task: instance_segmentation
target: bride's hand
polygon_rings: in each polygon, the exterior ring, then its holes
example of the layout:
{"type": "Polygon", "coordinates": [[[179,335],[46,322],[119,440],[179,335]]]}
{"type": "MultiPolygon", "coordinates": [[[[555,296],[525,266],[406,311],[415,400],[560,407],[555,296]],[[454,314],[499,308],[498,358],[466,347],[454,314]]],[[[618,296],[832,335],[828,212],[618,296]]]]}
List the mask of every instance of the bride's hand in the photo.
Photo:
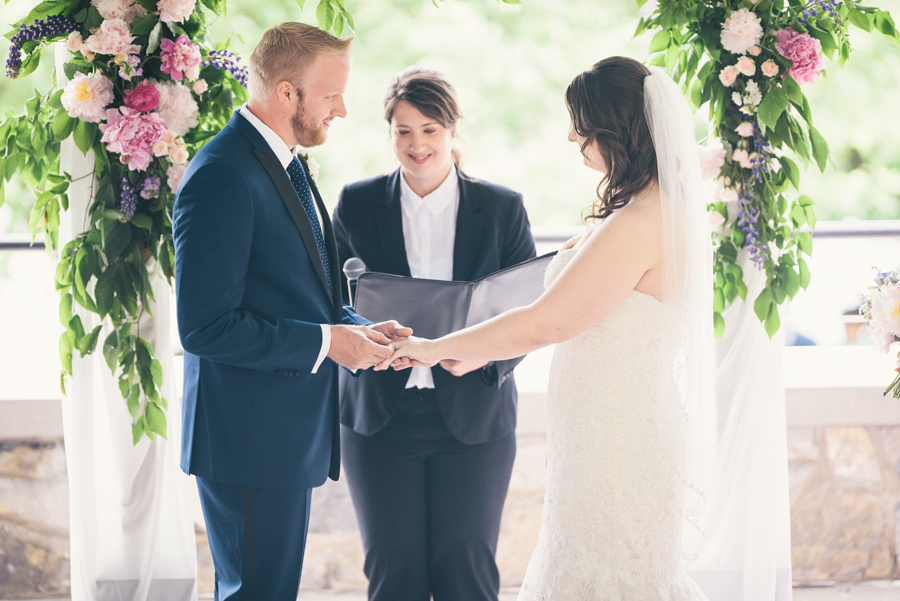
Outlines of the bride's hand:
{"type": "Polygon", "coordinates": [[[442,357],[438,356],[435,341],[411,336],[412,337],[397,339],[393,343],[395,353],[374,367],[374,371],[382,371],[393,365],[397,369],[404,369],[411,366],[423,366],[430,367],[436,364],[442,357]]]}

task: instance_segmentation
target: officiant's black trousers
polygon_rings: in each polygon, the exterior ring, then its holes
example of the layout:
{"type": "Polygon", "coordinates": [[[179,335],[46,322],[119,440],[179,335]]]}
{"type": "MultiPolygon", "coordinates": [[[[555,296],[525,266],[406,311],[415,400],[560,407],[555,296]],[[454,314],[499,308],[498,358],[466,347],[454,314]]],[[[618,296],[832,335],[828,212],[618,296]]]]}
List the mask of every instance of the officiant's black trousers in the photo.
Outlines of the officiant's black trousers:
{"type": "Polygon", "coordinates": [[[362,435],[345,426],[341,426],[343,464],[360,527],[365,553],[364,571],[369,581],[369,601],[427,601],[433,597],[434,601],[496,601],[499,593],[499,574],[495,561],[502,509],[507,492],[516,450],[515,434],[482,444],[468,445],[460,442],[447,430],[432,392],[405,393],[396,412],[384,429],[371,436],[362,435]]]}

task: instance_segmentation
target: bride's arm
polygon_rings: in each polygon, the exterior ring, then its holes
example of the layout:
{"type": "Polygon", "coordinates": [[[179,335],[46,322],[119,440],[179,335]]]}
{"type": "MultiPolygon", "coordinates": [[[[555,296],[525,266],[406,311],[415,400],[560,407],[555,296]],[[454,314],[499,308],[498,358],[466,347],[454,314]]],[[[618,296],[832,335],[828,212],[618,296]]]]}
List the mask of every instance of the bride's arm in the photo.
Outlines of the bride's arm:
{"type": "Polygon", "coordinates": [[[397,350],[392,359],[408,356],[425,364],[432,364],[441,359],[474,360],[501,360],[520,356],[548,345],[568,340],[603,319],[622,302],[649,270],[660,267],[662,253],[661,220],[657,203],[625,206],[592,229],[582,247],[554,282],[537,301],[528,306],[515,309],[479,324],[432,341],[417,339],[395,343],[397,350]]]}

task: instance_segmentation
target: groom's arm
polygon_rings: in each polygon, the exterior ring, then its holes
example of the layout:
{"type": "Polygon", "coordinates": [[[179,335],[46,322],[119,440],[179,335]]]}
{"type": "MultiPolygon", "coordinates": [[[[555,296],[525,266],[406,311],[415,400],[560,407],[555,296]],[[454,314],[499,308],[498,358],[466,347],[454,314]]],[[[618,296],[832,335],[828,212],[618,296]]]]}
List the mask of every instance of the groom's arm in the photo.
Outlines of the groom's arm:
{"type": "MultiPolygon", "coordinates": [[[[295,370],[304,373],[312,373],[322,348],[323,336],[321,324],[280,317],[262,316],[241,308],[252,239],[254,213],[249,187],[238,171],[223,164],[209,163],[201,166],[187,178],[178,194],[173,215],[173,234],[176,251],[175,271],[178,327],[183,347],[192,354],[229,365],[273,373],[282,370],[295,370]]],[[[363,340],[347,353],[374,353],[375,341],[363,340]]]]}

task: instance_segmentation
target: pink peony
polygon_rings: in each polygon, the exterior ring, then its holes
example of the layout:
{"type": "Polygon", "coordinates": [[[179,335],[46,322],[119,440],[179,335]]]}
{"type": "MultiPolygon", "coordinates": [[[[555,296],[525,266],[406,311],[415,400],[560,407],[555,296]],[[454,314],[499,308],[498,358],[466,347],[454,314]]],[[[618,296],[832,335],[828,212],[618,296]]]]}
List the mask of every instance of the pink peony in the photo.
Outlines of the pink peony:
{"type": "Polygon", "coordinates": [[[737,67],[733,65],[723,68],[719,75],[719,78],[722,84],[728,87],[732,86],[735,82],[739,73],[739,71],[737,67]]]}
{"type": "Polygon", "coordinates": [[[745,56],[743,56],[738,59],[736,66],[740,72],[742,74],[749,77],[754,75],[756,72],[756,65],[752,58],[745,56]]]}
{"type": "Polygon", "coordinates": [[[130,108],[142,112],[148,112],[152,111],[158,107],[160,103],[160,93],[151,81],[143,80],[135,88],[126,90],[124,104],[130,108]]]}
{"type": "Polygon", "coordinates": [[[159,11],[159,15],[160,21],[167,22],[177,22],[182,23],[194,12],[196,0],[159,0],[157,4],[159,11]]]}
{"type": "Polygon", "coordinates": [[[719,173],[724,165],[726,157],[726,151],[720,140],[715,139],[707,146],[698,146],[698,152],[700,161],[701,173],[704,180],[710,180],[716,177],[719,173]]]}
{"type": "Polygon", "coordinates": [[[821,45],[819,41],[805,33],[798,33],[789,27],[777,32],[778,41],[775,45],[776,50],[783,56],[794,63],[788,72],[798,84],[812,83],[818,75],[824,68],[824,61],[820,54],[821,45]]]}
{"type": "Polygon", "coordinates": [[[177,136],[182,136],[198,125],[199,108],[191,93],[190,89],[181,84],[172,82],[155,82],[155,86],[160,93],[160,103],[157,112],[167,127],[177,136]]]}
{"type": "Polygon", "coordinates": [[[177,164],[186,163],[188,159],[188,152],[184,146],[176,146],[169,152],[169,158],[172,162],[177,164]]]}
{"type": "Polygon", "coordinates": [[[106,117],[106,107],[114,100],[113,86],[111,81],[99,72],[88,75],[80,72],[75,74],[73,78],[65,87],[60,101],[70,117],[77,118],[87,122],[98,123],[106,117]]]}
{"type": "Polygon", "coordinates": [[[183,178],[188,163],[172,164],[166,171],[167,179],[167,184],[172,192],[176,192],[183,178]]]}
{"type": "Polygon", "coordinates": [[[153,143],[151,147],[151,151],[154,156],[158,157],[167,156],[169,152],[169,145],[162,138],[153,143]]]}
{"type": "Polygon", "coordinates": [[[743,121],[736,127],[734,131],[738,133],[742,137],[751,137],[754,132],[754,126],[752,122],[748,121],[743,121]]]}
{"type": "Polygon", "coordinates": [[[714,210],[709,213],[709,224],[714,227],[718,227],[724,224],[726,220],[723,214],[722,214],[714,210]]]}
{"type": "Polygon", "coordinates": [[[720,40],[722,45],[726,50],[735,54],[744,54],[761,40],[763,33],[760,19],[746,7],[732,12],[723,25],[720,40]]]}
{"type": "Polygon", "coordinates": [[[121,53],[136,54],[140,51],[140,45],[130,44],[135,38],[131,33],[128,25],[121,19],[104,20],[99,29],[85,41],[85,45],[94,53],[114,56],[121,53]]]}
{"type": "Polygon", "coordinates": [[[165,134],[166,128],[160,117],[153,113],[146,114],[127,107],[121,107],[117,110],[113,109],[107,110],[107,123],[101,124],[100,129],[104,132],[101,141],[106,144],[109,151],[127,157],[129,169],[133,171],[144,171],[149,165],[153,158],[151,149],[154,143],[165,134]]]}
{"type": "Polygon", "coordinates": [[[91,2],[97,9],[103,19],[121,19],[130,24],[134,22],[138,17],[146,13],[145,9],[133,0],[91,0],[91,2]]]}
{"type": "Polygon", "coordinates": [[[773,60],[769,59],[764,62],[761,66],[761,70],[764,75],[768,77],[773,77],[779,73],[779,67],[773,60]]]}
{"type": "Polygon", "coordinates": [[[76,31],[72,31],[69,35],[66,41],[66,46],[69,51],[73,53],[80,52],[83,46],[84,42],[82,37],[80,33],[76,31]]]}
{"type": "Polygon", "coordinates": [[[900,336],[900,286],[882,286],[881,289],[875,292],[872,297],[872,304],[871,319],[877,327],[895,336],[900,336]]]}
{"type": "Polygon", "coordinates": [[[199,65],[201,61],[201,54],[198,46],[192,43],[186,35],[182,34],[174,41],[167,38],[162,40],[160,47],[162,62],[161,70],[176,81],[181,81],[185,72],[190,70],[199,74],[199,65]]]}

